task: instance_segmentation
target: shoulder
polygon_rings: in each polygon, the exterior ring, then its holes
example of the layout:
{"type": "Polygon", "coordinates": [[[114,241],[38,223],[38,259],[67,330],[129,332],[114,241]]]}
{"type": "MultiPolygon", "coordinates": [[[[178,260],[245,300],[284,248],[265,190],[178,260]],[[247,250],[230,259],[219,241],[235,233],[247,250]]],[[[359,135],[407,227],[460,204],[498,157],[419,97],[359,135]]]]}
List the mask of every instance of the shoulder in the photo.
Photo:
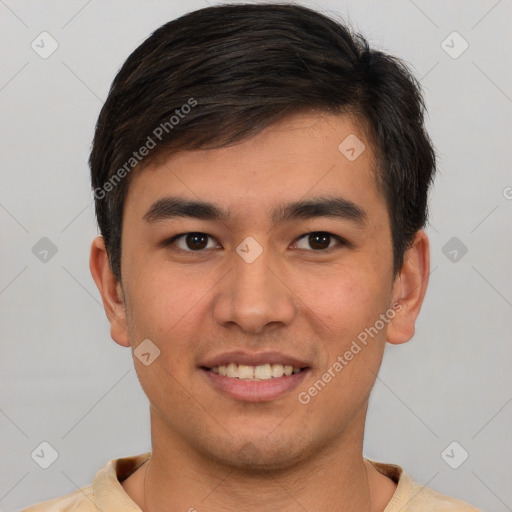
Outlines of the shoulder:
{"type": "Polygon", "coordinates": [[[22,512],[126,512],[141,512],[139,508],[125,491],[121,483],[149,458],[151,453],[149,453],[110,460],[97,472],[93,480],[92,484],[77,490],[69,494],[25,508],[22,512]]]}
{"type": "Polygon", "coordinates": [[[94,495],[92,485],[86,487],[64,496],[40,503],[29,507],[22,510],[22,512],[98,512],[94,503],[94,495]]]}
{"type": "Polygon", "coordinates": [[[459,499],[448,496],[437,492],[416,482],[412,482],[412,496],[410,502],[410,506],[405,509],[406,511],[415,512],[417,511],[436,510],[436,512],[480,512],[478,509],[467,503],[459,499]]]}
{"type": "Polygon", "coordinates": [[[372,461],[369,461],[382,473],[394,481],[397,486],[394,495],[383,512],[429,512],[433,510],[437,512],[482,512],[476,508],[461,500],[437,492],[425,486],[413,481],[400,466],[372,461]]]}

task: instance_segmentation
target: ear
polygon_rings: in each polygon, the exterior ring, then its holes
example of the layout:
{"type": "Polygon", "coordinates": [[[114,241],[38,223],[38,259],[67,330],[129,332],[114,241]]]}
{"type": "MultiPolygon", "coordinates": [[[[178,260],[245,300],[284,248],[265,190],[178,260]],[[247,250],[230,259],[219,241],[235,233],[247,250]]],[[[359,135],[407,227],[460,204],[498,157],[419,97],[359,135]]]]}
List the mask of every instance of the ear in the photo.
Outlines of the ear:
{"type": "Polygon", "coordinates": [[[89,265],[92,276],[101,295],[106,315],[110,323],[110,331],[112,339],[121,346],[130,346],[126,317],[126,311],[123,291],[121,285],[112,272],[109,261],[103,237],[99,236],[92,241],[89,265]]]}
{"type": "Polygon", "coordinates": [[[394,344],[399,344],[407,342],[413,337],[415,330],[415,323],[421,308],[426,291],[430,272],[430,254],[428,236],[421,230],[416,233],[413,244],[405,253],[403,265],[395,280],[393,287],[393,300],[392,305],[397,305],[393,308],[396,314],[389,322],[387,332],[387,342],[394,344]]]}

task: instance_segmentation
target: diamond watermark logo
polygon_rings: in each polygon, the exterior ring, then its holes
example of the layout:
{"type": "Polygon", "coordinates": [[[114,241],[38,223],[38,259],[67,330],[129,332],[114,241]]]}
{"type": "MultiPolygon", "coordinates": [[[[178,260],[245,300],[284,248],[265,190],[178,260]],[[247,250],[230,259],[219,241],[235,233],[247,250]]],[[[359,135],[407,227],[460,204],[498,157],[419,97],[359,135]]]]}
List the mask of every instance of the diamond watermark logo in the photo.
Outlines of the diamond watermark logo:
{"type": "Polygon", "coordinates": [[[262,457],[259,449],[253,442],[248,442],[239,450],[238,454],[239,458],[243,463],[248,464],[256,464],[261,461],[262,457]]]}
{"type": "Polygon", "coordinates": [[[459,262],[468,251],[467,247],[459,238],[454,236],[442,247],[442,251],[445,256],[453,263],[459,262]]]}
{"type": "Polygon", "coordinates": [[[350,134],[342,141],[338,147],[338,150],[350,161],[355,161],[365,150],[365,146],[363,142],[354,134],[350,134]]]}
{"type": "Polygon", "coordinates": [[[249,236],[240,243],[236,249],[236,252],[248,263],[252,263],[262,254],[263,250],[262,246],[256,241],[253,237],[249,236]]]}
{"type": "Polygon", "coordinates": [[[46,441],[43,441],[32,451],[31,456],[35,463],[39,465],[43,469],[48,469],[57,459],[59,455],[57,451],[51,444],[46,441]]]}
{"type": "Polygon", "coordinates": [[[144,339],[134,350],[134,354],[145,366],[149,366],[151,364],[159,357],[160,353],[160,349],[149,339],[144,339]]]}
{"type": "Polygon", "coordinates": [[[452,469],[456,469],[460,467],[468,458],[470,454],[456,441],[452,441],[441,453],[441,457],[452,469]]]}
{"type": "Polygon", "coordinates": [[[43,59],[47,59],[57,50],[59,46],[58,42],[54,39],[52,35],[45,31],[43,31],[33,40],[31,44],[31,48],[43,59]]]}
{"type": "Polygon", "coordinates": [[[32,248],[32,252],[42,263],[46,263],[55,256],[58,250],[57,246],[47,237],[42,237],[32,248]]]}
{"type": "Polygon", "coordinates": [[[453,59],[457,59],[469,48],[469,43],[464,39],[460,33],[454,31],[447,36],[441,43],[441,48],[453,59]]]}

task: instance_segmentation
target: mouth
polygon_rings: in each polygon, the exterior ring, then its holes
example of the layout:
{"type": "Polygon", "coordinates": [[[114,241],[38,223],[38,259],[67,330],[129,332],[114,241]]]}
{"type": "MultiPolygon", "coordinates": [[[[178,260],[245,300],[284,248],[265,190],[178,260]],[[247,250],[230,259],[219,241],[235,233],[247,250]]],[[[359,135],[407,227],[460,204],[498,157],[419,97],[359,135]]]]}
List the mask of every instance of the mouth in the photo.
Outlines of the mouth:
{"type": "Polygon", "coordinates": [[[261,381],[279,378],[292,375],[297,374],[307,368],[303,367],[295,367],[291,365],[275,364],[268,363],[254,366],[250,365],[238,364],[234,362],[228,363],[230,364],[216,366],[211,368],[203,367],[203,369],[208,370],[214,373],[225,377],[251,381],[261,381]]]}
{"type": "Polygon", "coordinates": [[[239,352],[220,356],[198,367],[213,389],[221,394],[237,401],[258,402],[274,400],[293,390],[304,380],[311,369],[305,362],[282,354],[272,353],[253,355],[239,352]]]}

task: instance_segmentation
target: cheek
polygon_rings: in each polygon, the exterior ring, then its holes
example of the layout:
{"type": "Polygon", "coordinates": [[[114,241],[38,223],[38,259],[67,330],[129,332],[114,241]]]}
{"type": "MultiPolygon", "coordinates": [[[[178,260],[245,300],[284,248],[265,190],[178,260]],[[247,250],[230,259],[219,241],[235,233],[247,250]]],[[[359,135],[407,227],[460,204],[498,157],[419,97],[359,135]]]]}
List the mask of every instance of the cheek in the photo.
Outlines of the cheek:
{"type": "Polygon", "coordinates": [[[166,272],[162,267],[148,264],[137,268],[137,272],[127,273],[126,294],[130,298],[127,311],[130,322],[129,336],[135,351],[133,357],[138,377],[142,387],[152,403],[160,407],[170,404],[177,407],[187,397],[183,393],[184,386],[195,369],[194,362],[191,358],[191,340],[197,339],[202,322],[197,317],[204,314],[205,298],[212,286],[207,279],[197,279],[185,271],[177,273],[166,272]],[[144,339],[148,339],[157,346],[158,357],[148,367],[137,359],[137,347],[144,339]]]}
{"type": "Polygon", "coordinates": [[[344,268],[342,272],[337,272],[337,278],[325,279],[321,290],[310,296],[311,300],[308,305],[321,322],[317,322],[324,334],[319,336],[328,342],[323,344],[324,355],[321,372],[331,372],[331,376],[323,374],[330,383],[323,399],[339,405],[344,404],[340,410],[352,407],[366,397],[373,384],[380,365],[385,344],[386,325],[380,319],[380,315],[387,311],[389,290],[382,286],[382,275],[377,275],[373,272],[344,268]]]}
{"type": "Polygon", "coordinates": [[[382,284],[382,275],[378,275],[375,271],[358,265],[350,266],[346,265],[313,272],[303,273],[296,283],[297,294],[314,316],[318,318],[320,327],[327,336],[334,337],[340,342],[346,341],[358,335],[360,331],[374,324],[379,315],[386,310],[389,291],[382,284]]]}
{"type": "Polygon", "coordinates": [[[138,335],[158,339],[175,338],[172,332],[178,332],[186,326],[190,318],[194,317],[201,308],[201,304],[207,296],[214,283],[213,279],[208,277],[209,273],[204,271],[200,272],[192,267],[182,269],[178,272],[167,269],[165,264],[148,264],[144,265],[137,264],[132,273],[127,273],[130,278],[126,288],[127,294],[130,298],[129,308],[131,316],[137,320],[134,327],[138,335]]]}
{"type": "Polygon", "coordinates": [[[198,336],[198,324],[197,315],[205,313],[202,311],[205,295],[211,287],[207,282],[195,279],[186,272],[168,272],[161,266],[147,262],[146,266],[139,264],[131,268],[127,263],[127,275],[126,293],[129,298],[127,306],[130,329],[129,335],[134,351],[133,359],[138,378],[145,393],[159,411],[167,407],[173,409],[185,407],[189,396],[186,384],[194,367],[190,355],[190,341],[198,336]],[[148,366],[137,358],[137,345],[148,338],[157,348],[155,353],[159,355],[148,366]]]}
{"type": "Polygon", "coordinates": [[[324,427],[337,432],[342,424],[359,413],[365,405],[379,370],[385,345],[385,328],[377,331],[371,330],[386,308],[386,301],[383,292],[369,280],[365,281],[361,278],[348,277],[326,287],[323,294],[318,295],[316,312],[326,327],[323,331],[328,333],[329,339],[324,338],[322,364],[317,373],[311,387],[302,390],[311,397],[311,415],[317,414],[323,418],[324,427]],[[329,415],[325,418],[325,410],[329,410],[329,415]]]}

